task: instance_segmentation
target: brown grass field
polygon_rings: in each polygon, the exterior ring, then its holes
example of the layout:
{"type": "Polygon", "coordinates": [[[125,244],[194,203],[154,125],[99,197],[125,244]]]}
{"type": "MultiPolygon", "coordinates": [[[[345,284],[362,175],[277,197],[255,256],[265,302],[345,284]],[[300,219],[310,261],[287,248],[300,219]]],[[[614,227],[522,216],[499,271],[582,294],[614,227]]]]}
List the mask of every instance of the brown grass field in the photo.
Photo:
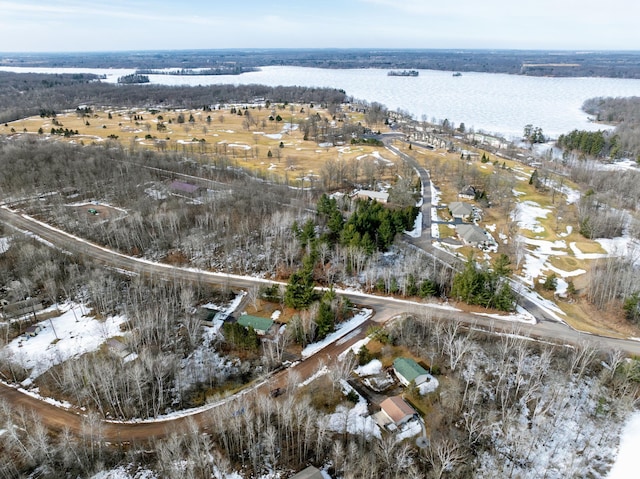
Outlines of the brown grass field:
{"type": "MultiPolygon", "coordinates": [[[[326,110],[305,105],[279,106],[268,108],[248,108],[253,122],[246,122],[246,116],[232,113],[229,108],[207,112],[200,110],[175,110],[151,111],[144,109],[99,109],[84,117],[72,111],[59,114],[55,119],[32,117],[0,125],[0,134],[28,134],[51,138],[55,140],[87,144],[116,141],[129,148],[163,149],[183,152],[204,160],[219,155],[225,156],[235,165],[277,181],[284,181],[294,186],[309,186],[311,181],[318,178],[323,166],[328,160],[349,161],[380,157],[387,161],[382,177],[391,181],[395,176],[394,156],[383,148],[349,144],[333,147],[321,147],[312,141],[304,141],[303,132],[295,127],[311,115],[318,114],[330,124],[332,119],[326,110]],[[67,128],[80,133],[67,138],[51,134],[51,128],[67,128]],[[277,115],[283,117],[280,122],[268,118],[277,115]],[[179,114],[184,115],[185,123],[178,123],[179,114]],[[167,130],[159,131],[158,124],[164,124],[167,130]],[[292,123],[295,129],[285,128],[286,123],[292,123]],[[191,114],[194,122],[188,121],[191,114]]],[[[585,270],[586,274],[571,278],[579,292],[588,285],[587,278],[594,261],[576,258],[569,245],[573,242],[582,253],[605,253],[600,244],[582,237],[578,232],[574,205],[567,205],[564,196],[538,191],[528,182],[534,168],[489,154],[489,162],[460,160],[460,153],[450,153],[443,150],[409,149],[408,144],[396,142],[396,146],[430,170],[433,182],[441,190],[441,204],[458,200],[457,175],[461,168],[475,167],[478,183],[489,174],[512,175],[514,188],[520,195],[513,200],[534,202],[550,211],[545,218],[537,218],[544,231],[519,230],[526,238],[565,243],[565,248],[558,248],[559,255],[549,257],[549,264],[564,271],[585,270]],[[568,235],[568,225],[574,230],[568,235]]],[[[571,301],[557,300],[572,326],[592,332],[617,331],[622,334],[628,333],[629,327],[615,319],[614,315],[596,312],[579,297],[571,301]]],[[[498,233],[507,234],[512,221],[502,208],[482,208],[483,216],[480,226],[495,226],[494,237],[500,244],[499,252],[507,247],[498,238],[498,233]]],[[[345,112],[345,120],[354,123],[365,121],[361,113],[345,112]]],[[[444,224],[439,229],[442,237],[455,237],[455,231],[444,224]]],[[[462,247],[455,251],[465,257],[472,252],[479,258],[481,254],[469,247],[462,247]]],[[[107,211],[98,214],[87,221],[98,221],[105,218],[107,211]]],[[[461,148],[483,155],[483,151],[465,145],[461,148]]],[[[565,185],[574,188],[578,187],[565,180],[565,185]]],[[[86,215],[86,210],[80,207],[79,214],[86,215]]],[[[543,275],[552,274],[550,270],[542,270],[543,275]]],[[[287,311],[280,320],[288,319],[287,311]]],[[[520,267],[514,274],[523,274],[520,267]]],[[[441,218],[448,216],[442,211],[441,218]]]]}
{"type": "MultiPolygon", "coordinates": [[[[331,117],[326,110],[303,105],[296,105],[292,107],[248,108],[252,121],[250,125],[246,116],[231,113],[231,108],[206,112],[199,110],[173,110],[154,112],[143,109],[112,109],[96,110],[84,118],[73,111],[58,114],[55,120],[50,118],[32,117],[0,125],[0,134],[26,133],[41,136],[63,141],[87,144],[106,142],[111,137],[127,147],[174,150],[209,157],[222,154],[238,166],[254,172],[260,172],[268,178],[281,181],[287,179],[290,184],[302,186],[305,180],[316,178],[327,159],[346,161],[365,158],[375,152],[390,162],[394,162],[394,156],[382,148],[364,145],[345,145],[337,147],[320,147],[313,141],[304,141],[302,131],[296,128],[300,122],[315,114],[331,123],[331,117]],[[67,138],[60,135],[51,135],[51,128],[61,128],[79,132],[67,138]],[[185,117],[185,123],[177,123],[180,113],[185,117]],[[268,119],[281,115],[282,121],[268,119]],[[159,131],[158,124],[164,124],[165,130],[159,131]],[[286,128],[287,123],[293,123],[294,129],[286,128]],[[188,122],[191,114],[194,121],[188,122]]],[[[362,114],[346,112],[346,120],[355,123],[363,120],[362,114]]]]}

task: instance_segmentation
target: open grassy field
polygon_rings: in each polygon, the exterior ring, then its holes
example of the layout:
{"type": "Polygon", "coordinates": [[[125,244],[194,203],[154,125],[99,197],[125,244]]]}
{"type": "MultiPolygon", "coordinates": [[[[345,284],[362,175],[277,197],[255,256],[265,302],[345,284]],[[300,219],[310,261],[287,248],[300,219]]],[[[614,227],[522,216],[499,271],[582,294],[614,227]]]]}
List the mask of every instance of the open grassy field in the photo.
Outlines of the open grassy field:
{"type": "MultiPolygon", "coordinates": [[[[20,134],[24,133],[84,144],[101,143],[109,140],[116,141],[127,147],[177,151],[203,158],[224,156],[234,165],[260,174],[267,178],[299,186],[307,186],[319,176],[324,164],[330,159],[345,163],[369,159],[376,164],[377,177],[391,179],[394,175],[394,156],[383,148],[366,145],[351,145],[346,140],[344,145],[334,147],[305,140],[299,124],[313,115],[318,115],[322,123],[328,128],[339,126],[326,110],[308,105],[281,105],[268,108],[255,106],[246,108],[230,106],[224,109],[211,111],[188,110],[108,109],[94,110],[84,116],[81,112],[71,111],[58,114],[55,118],[32,117],[0,125],[0,134],[20,134]],[[79,132],[68,137],[51,133],[52,128],[79,132]]],[[[347,111],[339,121],[357,123],[363,120],[361,113],[347,111]]]]}

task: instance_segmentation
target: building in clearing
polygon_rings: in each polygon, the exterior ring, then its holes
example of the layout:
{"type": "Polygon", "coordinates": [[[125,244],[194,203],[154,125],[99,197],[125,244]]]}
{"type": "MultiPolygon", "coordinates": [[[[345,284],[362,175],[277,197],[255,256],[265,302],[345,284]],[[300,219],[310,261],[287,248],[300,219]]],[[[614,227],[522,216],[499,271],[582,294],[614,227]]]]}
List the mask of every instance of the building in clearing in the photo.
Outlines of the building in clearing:
{"type": "Polygon", "coordinates": [[[241,315],[237,322],[246,328],[251,327],[255,330],[258,335],[265,335],[273,325],[274,321],[268,318],[264,318],[255,316],[247,315],[241,315]]]}
{"type": "Polygon", "coordinates": [[[406,386],[412,381],[418,386],[430,380],[431,375],[414,360],[410,358],[395,358],[393,365],[394,371],[400,382],[406,386]]]}
{"type": "Polygon", "coordinates": [[[360,199],[371,199],[377,201],[381,203],[388,203],[389,194],[385,192],[381,192],[370,190],[358,190],[355,194],[356,197],[360,199]]]}
{"type": "Polygon", "coordinates": [[[324,477],[319,469],[313,466],[310,466],[291,477],[290,479],[324,479],[324,477]]]}
{"type": "Polygon", "coordinates": [[[416,411],[400,396],[394,396],[386,399],[380,404],[381,410],[380,412],[374,415],[374,419],[378,425],[393,430],[412,419],[417,415],[416,411]]]}
{"type": "Polygon", "coordinates": [[[472,216],[473,212],[473,206],[467,203],[461,202],[452,202],[448,205],[451,216],[455,219],[468,220],[472,216]]]}
{"type": "Polygon", "coordinates": [[[495,241],[485,230],[474,224],[460,224],[456,226],[456,232],[465,244],[481,248],[495,246],[495,241]]]}
{"type": "Polygon", "coordinates": [[[197,185],[185,182],[174,180],[169,184],[169,188],[171,192],[178,195],[182,195],[191,197],[195,197],[199,196],[202,192],[203,188],[197,185]]]}
{"type": "Polygon", "coordinates": [[[474,198],[475,200],[476,190],[473,186],[469,185],[466,186],[466,187],[461,190],[458,194],[459,199],[460,198],[473,200],[474,198]]]}

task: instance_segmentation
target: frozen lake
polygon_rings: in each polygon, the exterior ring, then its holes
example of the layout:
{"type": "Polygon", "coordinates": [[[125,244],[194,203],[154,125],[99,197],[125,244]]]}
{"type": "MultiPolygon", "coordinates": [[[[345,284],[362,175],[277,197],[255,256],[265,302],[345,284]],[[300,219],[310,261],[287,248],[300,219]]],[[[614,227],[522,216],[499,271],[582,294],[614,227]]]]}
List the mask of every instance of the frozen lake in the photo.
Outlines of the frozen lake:
{"type": "MultiPolygon", "coordinates": [[[[509,138],[520,137],[526,123],[541,127],[546,135],[556,136],[577,129],[598,129],[604,126],[592,124],[580,107],[586,99],[599,96],[640,96],[640,80],[603,78],[553,78],[469,72],[455,78],[450,71],[421,70],[418,77],[387,76],[387,70],[375,69],[358,69],[336,70],[303,67],[269,66],[258,71],[240,75],[192,76],[149,75],[151,83],[168,85],[261,84],[272,86],[288,85],[341,88],[354,98],[385,104],[390,110],[401,110],[411,113],[415,119],[438,120],[448,119],[457,125],[462,122],[469,128],[502,134],[509,138]]],[[[0,67],[0,70],[23,72],[60,73],[93,73],[106,76],[106,82],[116,83],[118,77],[135,72],[127,69],[38,68],[0,67]]]]}

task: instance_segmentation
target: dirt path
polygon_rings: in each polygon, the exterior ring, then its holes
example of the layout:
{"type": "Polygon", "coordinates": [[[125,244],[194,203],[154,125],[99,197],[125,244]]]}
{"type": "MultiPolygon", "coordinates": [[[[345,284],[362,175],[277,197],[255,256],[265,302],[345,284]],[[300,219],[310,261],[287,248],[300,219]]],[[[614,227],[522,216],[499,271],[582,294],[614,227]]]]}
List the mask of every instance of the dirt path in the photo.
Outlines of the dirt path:
{"type": "MultiPolygon", "coordinates": [[[[262,385],[256,388],[256,393],[267,394],[273,389],[287,384],[287,375],[295,373],[301,380],[314,374],[320,364],[332,365],[340,353],[357,341],[365,337],[368,326],[386,322],[389,318],[407,312],[428,315],[449,320],[453,317],[466,324],[494,332],[504,331],[512,334],[516,328],[523,335],[563,344],[577,344],[586,343],[603,350],[619,349],[633,355],[640,355],[640,342],[583,334],[562,323],[545,321],[534,324],[518,323],[515,329],[512,322],[488,318],[465,312],[442,309],[432,305],[393,298],[368,295],[354,292],[338,292],[345,295],[354,303],[373,308],[375,316],[360,326],[357,332],[346,341],[338,340],[313,356],[284,371],[279,372],[262,385]]],[[[207,283],[214,285],[222,284],[243,289],[271,282],[263,279],[189,270],[145,261],[127,256],[90,243],[22,216],[4,207],[0,207],[0,220],[21,230],[29,231],[67,251],[88,257],[102,264],[155,277],[207,283]]],[[[153,422],[121,423],[100,422],[101,435],[105,440],[113,442],[144,441],[153,437],[163,436],[184,426],[190,416],[201,427],[207,427],[207,416],[217,407],[213,405],[205,411],[199,410],[188,416],[153,422]]],[[[66,428],[76,435],[83,435],[85,417],[78,411],[68,410],[55,406],[0,383],[0,398],[13,406],[22,407],[41,416],[44,425],[55,432],[66,428]]],[[[227,399],[231,401],[238,399],[237,395],[227,399]]]]}

